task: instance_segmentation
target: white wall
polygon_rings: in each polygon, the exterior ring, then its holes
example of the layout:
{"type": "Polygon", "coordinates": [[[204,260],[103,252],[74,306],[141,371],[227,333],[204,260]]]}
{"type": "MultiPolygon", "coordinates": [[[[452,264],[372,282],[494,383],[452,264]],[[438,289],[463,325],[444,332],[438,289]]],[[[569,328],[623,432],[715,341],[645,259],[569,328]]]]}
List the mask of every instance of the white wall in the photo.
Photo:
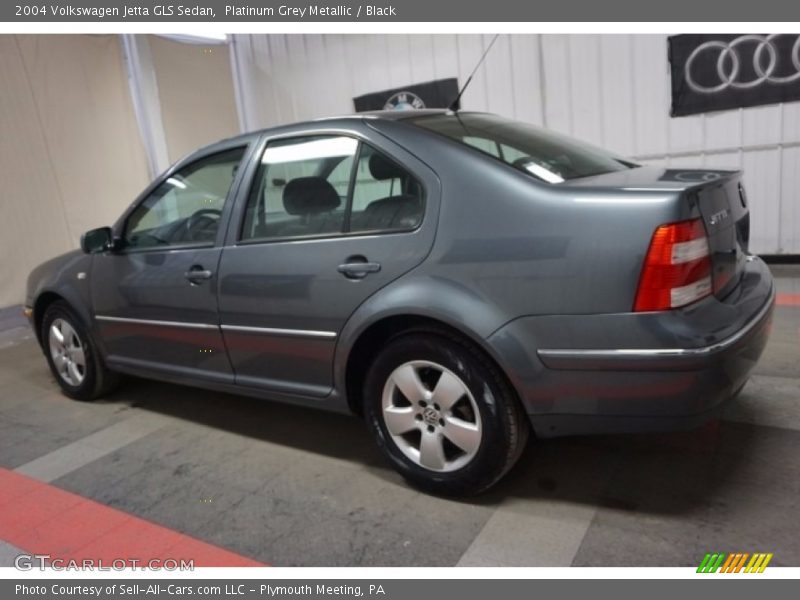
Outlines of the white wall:
{"type": "Polygon", "coordinates": [[[212,45],[180,42],[152,35],[147,37],[152,57],[152,64],[158,88],[158,97],[169,161],[174,162],[200,147],[237,134],[238,124],[228,47],[224,44],[212,45]]]}
{"type": "MultiPolygon", "coordinates": [[[[148,165],[148,150],[139,127],[119,35],[0,35],[0,246],[0,307],[22,303],[26,279],[33,266],[78,246],[80,235],[90,228],[111,224],[151,180],[148,165]]],[[[188,45],[152,37],[153,58],[145,65],[153,79],[153,102],[146,109],[158,113],[157,134],[163,138],[164,156],[158,168],[203,144],[237,133],[238,123],[227,47],[223,46],[188,45]]],[[[139,36],[137,41],[147,46],[149,36],[139,36]]]]}
{"type": "Polygon", "coordinates": [[[91,228],[110,224],[148,182],[145,151],[138,132],[118,39],[112,35],[0,35],[0,308],[23,302],[27,275],[36,265],[63,252],[76,248],[81,234],[91,228]]]}
{"type": "MultiPolygon", "coordinates": [[[[760,253],[800,253],[800,103],[732,110],[714,114],[676,118],[669,118],[670,88],[667,55],[667,35],[508,35],[500,37],[461,101],[464,109],[489,111],[546,126],[645,162],[667,166],[725,167],[744,168],[751,208],[751,248],[760,253]]],[[[352,98],[361,94],[455,75],[463,84],[493,35],[236,35],[233,44],[233,61],[241,121],[246,130],[311,118],[354,112],[352,98]]]]}

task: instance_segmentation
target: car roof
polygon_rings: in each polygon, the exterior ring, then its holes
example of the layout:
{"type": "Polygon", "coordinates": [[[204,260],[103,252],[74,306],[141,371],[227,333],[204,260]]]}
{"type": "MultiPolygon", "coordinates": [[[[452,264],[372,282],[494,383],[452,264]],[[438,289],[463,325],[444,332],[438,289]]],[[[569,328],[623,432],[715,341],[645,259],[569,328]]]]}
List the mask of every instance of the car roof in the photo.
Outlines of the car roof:
{"type": "MultiPolygon", "coordinates": [[[[247,143],[256,137],[266,133],[274,133],[288,131],[295,127],[300,127],[328,121],[371,120],[400,121],[439,115],[456,114],[448,109],[413,109],[409,110],[380,110],[325,117],[277,125],[247,132],[226,138],[200,148],[193,152],[176,163],[184,163],[198,155],[219,149],[228,147],[233,143],[247,143]]],[[[475,114],[477,111],[459,111],[459,114],[475,114]]]]}
{"type": "Polygon", "coordinates": [[[397,121],[424,116],[430,116],[444,114],[448,112],[446,109],[415,109],[411,110],[383,110],[367,111],[334,118],[371,118],[391,120],[397,121]]]}
{"type": "Polygon", "coordinates": [[[447,114],[451,111],[444,109],[416,109],[412,110],[379,110],[324,117],[282,124],[243,133],[220,141],[225,142],[237,140],[244,140],[265,133],[321,122],[337,120],[352,120],[375,119],[394,121],[400,121],[422,117],[447,114]]]}

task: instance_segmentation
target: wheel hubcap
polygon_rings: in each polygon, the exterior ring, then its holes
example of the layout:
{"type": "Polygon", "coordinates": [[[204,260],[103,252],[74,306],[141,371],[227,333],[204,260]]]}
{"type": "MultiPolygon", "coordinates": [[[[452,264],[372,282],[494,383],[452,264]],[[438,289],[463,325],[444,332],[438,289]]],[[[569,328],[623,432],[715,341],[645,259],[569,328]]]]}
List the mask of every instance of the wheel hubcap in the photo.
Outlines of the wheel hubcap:
{"type": "Polygon", "coordinates": [[[393,442],[404,455],[418,465],[429,470],[441,472],[453,471],[465,466],[473,459],[479,448],[482,438],[481,420],[477,405],[466,384],[455,374],[441,365],[428,361],[411,361],[401,365],[392,372],[384,386],[382,404],[384,422],[393,442]]]}
{"type": "Polygon", "coordinates": [[[61,379],[71,386],[79,386],[85,377],[86,371],[85,353],[79,337],[73,327],[66,320],[58,318],[52,322],[49,332],[49,348],[55,369],[61,379]]]}

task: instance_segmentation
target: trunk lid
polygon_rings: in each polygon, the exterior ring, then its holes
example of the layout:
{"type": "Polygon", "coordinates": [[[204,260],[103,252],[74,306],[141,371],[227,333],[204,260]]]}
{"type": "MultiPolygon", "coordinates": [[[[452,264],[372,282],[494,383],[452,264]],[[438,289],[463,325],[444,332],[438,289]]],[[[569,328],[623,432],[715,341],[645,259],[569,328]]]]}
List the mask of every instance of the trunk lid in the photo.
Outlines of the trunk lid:
{"type": "Polygon", "coordinates": [[[707,235],[711,257],[713,293],[718,298],[724,297],[739,283],[748,254],[749,232],[749,210],[740,171],[693,169],[666,169],[654,167],[638,167],[632,169],[583,178],[570,180],[561,185],[565,187],[592,188],[618,188],[622,191],[665,191],[680,192],[681,200],[691,212],[697,211],[703,220],[707,235]]]}
{"type": "Polygon", "coordinates": [[[715,179],[701,183],[685,191],[690,202],[694,201],[699,209],[707,231],[712,263],[712,280],[714,288],[714,295],[720,298],[724,297],[738,284],[743,272],[748,252],[749,234],[749,211],[743,186],[741,182],[741,172],[728,172],[715,179]]]}

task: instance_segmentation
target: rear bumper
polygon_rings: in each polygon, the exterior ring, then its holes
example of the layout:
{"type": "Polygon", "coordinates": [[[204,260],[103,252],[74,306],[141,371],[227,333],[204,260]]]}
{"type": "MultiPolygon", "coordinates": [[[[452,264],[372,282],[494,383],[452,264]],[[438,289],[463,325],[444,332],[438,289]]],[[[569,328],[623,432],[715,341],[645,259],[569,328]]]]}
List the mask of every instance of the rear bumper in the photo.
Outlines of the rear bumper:
{"type": "Polygon", "coordinates": [[[541,349],[536,352],[546,368],[566,370],[705,370],[713,360],[724,357],[739,346],[749,344],[751,337],[761,330],[771,314],[774,306],[774,291],[762,307],[744,327],[726,339],[713,344],[696,348],[649,348],[585,349],[578,350],[560,349],[541,349]]]}
{"type": "Polygon", "coordinates": [[[774,303],[774,293],[770,272],[758,258],[750,262],[739,286],[724,301],[710,298],[684,310],[654,313],[560,317],[531,317],[516,320],[494,334],[489,340],[507,364],[507,370],[523,401],[537,435],[543,437],[597,433],[662,431],[692,428],[719,414],[726,404],[745,384],[767,342],[774,303]]]}

